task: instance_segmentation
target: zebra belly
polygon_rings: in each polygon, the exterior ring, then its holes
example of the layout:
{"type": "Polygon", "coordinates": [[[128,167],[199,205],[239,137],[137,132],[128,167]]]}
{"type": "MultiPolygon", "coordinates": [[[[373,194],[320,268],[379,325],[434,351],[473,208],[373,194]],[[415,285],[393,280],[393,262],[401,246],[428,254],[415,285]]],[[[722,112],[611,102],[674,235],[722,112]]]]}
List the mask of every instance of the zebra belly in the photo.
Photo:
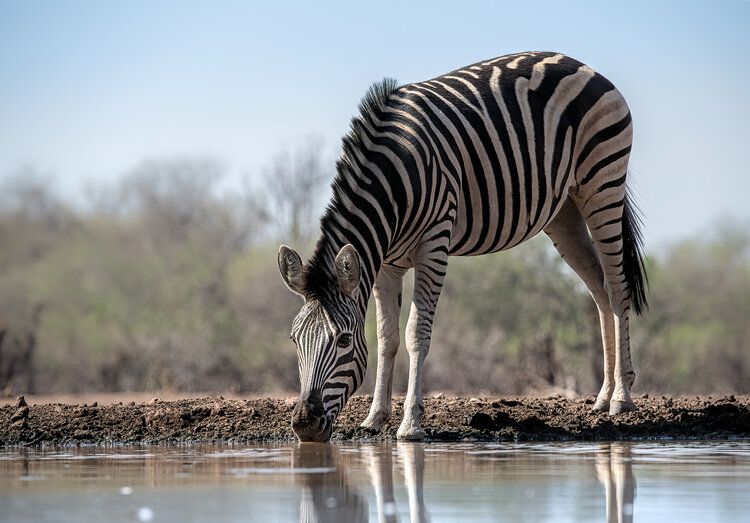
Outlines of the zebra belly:
{"type": "MultiPolygon", "coordinates": [[[[569,176],[555,188],[553,178],[550,174],[530,180],[520,179],[507,190],[502,191],[498,190],[503,184],[495,177],[485,177],[485,181],[494,190],[488,194],[476,190],[471,194],[461,194],[448,253],[453,256],[468,256],[485,254],[509,249],[529,239],[539,233],[555,216],[562,206],[574,181],[574,176],[569,176]]],[[[479,187],[476,177],[470,174],[466,179],[469,189],[479,187]]]]}

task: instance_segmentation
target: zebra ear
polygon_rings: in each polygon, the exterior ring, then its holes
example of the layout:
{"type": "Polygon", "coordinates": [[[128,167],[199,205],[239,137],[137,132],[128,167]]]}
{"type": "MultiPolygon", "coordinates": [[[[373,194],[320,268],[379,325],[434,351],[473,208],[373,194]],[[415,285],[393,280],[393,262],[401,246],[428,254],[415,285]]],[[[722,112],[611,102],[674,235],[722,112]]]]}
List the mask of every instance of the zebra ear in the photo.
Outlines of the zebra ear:
{"type": "Polygon", "coordinates": [[[303,267],[302,262],[298,254],[293,249],[281,244],[278,254],[278,265],[282,278],[289,289],[298,294],[302,295],[304,286],[303,271],[303,267]]]}
{"type": "Polygon", "coordinates": [[[335,260],[335,267],[339,285],[343,292],[349,296],[352,297],[356,291],[360,281],[360,274],[361,274],[359,257],[355,249],[351,244],[347,244],[338,253],[335,260]]]}

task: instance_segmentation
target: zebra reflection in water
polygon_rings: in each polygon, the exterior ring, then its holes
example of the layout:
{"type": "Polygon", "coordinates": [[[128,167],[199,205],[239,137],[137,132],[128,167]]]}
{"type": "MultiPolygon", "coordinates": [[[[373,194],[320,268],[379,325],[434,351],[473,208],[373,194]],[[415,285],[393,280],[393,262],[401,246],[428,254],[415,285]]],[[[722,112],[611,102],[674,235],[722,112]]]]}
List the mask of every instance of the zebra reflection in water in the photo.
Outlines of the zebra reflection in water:
{"type": "Polygon", "coordinates": [[[388,445],[384,447],[368,447],[363,450],[363,458],[367,464],[371,483],[376,495],[378,514],[378,521],[382,523],[390,523],[398,521],[398,508],[395,501],[393,474],[394,468],[399,462],[403,469],[403,474],[408,498],[410,519],[413,523],[430,521],[425,505],[423,492],[424,474],[424,445],[417,443],[409,443],[399,442],[396,446],[388,445]]]}
{"type": "MultiPolygon", "coordinates": [[[[358,522],[369,521],[368,493],[365,487],[359,488],[351,481],[347,470],[357,470],[364,464],[375,497],[377,520],[382,523],[394,523],[400,520],[395,494],[394,472],[402,472],[408,500],[409,520],[413,523],[431,521],[423,493],[425,470],[425,444],[398,442],[397,444],[365,445],[357,449],[342,449],[334,445],[299,443],[293,454],[293,469],[306,469],[295,477],[303,489],[300,507],[300,522],[322,522],[335,521],[358,522]]],[[[593,472],[604,488],[605,523],[633,523],[636,483],[632,468],[631,450],[627,443],[602,444],[595,456],[593,472]]],[[[516,473],[516,468],[530,457],[511,453],[496,465],[495,474],[512,478],[516,473]]],[[[465,470],[473,465],[465,462],[461,465],[465,470]]]]}
{"type": "Polygon", "coordinates": [[[341,466],[340,451],[337,447],[325,444],[305,443],[296,445],[292,457],[292,468],[301,472],[295,478],[302,487],[302,497],[300,505],[299,520],[305,523],[319,523],[337,521],[357,523],[368,521],[368,504],[366,498],[361,495],[356,488],[351,486],[345,471],[345,467],[341,466]]]}
{"type": "Polygon", "coordinates": [[[393,445],[362,447],[361,453],[345,453],[335,446],[311,443],[298,445],[293,454],[292,464],[294,469],[306,469],[308,473],[300,473],[297,477],[302,487],[302,499],[300,505],[300,522],[327,522],[331,521],[362,522],[369,520],[369,506],[365,497],[350,481],[345,471],[349,460],[361,458],[367,467],[371,485],[375,493],[379,522],[398,522],[398,508],[395,501],[393,476],[394,466],[401,465],[408,496],[410,519],[413,523],[429,521],[423,494],[424,470],[424,450],[421,444],[400,443],[393,445]]]}
{"type": "Polygon", "coordinates": [[[613,443],[603,445],[601,453],[597,454],[595,465],[597,477],[604,487],[606,499],[606,523],[633,523],[633,518],[636,484],[632,468],[631,450],[629,444],[613,443]]]}

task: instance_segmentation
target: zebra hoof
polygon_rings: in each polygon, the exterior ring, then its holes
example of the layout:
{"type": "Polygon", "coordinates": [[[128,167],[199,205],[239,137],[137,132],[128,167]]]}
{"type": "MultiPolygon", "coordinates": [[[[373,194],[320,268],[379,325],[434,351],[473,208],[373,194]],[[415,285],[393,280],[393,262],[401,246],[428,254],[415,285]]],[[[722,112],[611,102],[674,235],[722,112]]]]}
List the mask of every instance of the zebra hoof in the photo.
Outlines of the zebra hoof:
{"type": "Polygon", "coordinates": [[[388,420],[391,414],[383,410],[378,410],[370,413],[360,426],[363,428],[375,431],[379,431],[382,427],[388,420]]]}
{"type": "Polygon", "coordinates": [[[605,399],[597,399],[592,409],[593,412],[608,412],[610,408],[610,401],[605,399]]]}
{"type": "Polygon", "coordinates": [[[397,433],[397,439],[401,441],[422,441],[425,436],[425,431],[420,427],[414,427],[408,428],[400,427],[397,433]]]}
{"type": "Polygon", "coordinates": [[[609,411],[609,415],[613,416],[616,415],[637,410],[637,406],[631,401],[612,400],[610,406],[609,411]]]}

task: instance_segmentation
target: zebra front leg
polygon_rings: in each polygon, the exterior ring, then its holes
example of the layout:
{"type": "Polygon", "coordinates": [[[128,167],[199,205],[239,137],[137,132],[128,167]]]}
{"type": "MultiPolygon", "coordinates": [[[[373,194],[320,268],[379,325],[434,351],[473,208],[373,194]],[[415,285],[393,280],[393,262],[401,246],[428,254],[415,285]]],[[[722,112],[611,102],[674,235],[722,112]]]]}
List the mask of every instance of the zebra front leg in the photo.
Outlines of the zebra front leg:
{"type": "Polygon", "coordinates": [[[447,264],[447,247],[441,250],[429,252],[414,265],[414,292],[409,319],[406,330],[406,343],[410,361],[408,387],[404,405],[404,416],[397,433],[398,440],[422,440],[425,434],[420,421],[424,409],[422,391],[423,367],[430,345],[433,317],[442,286],[447,264]]]}
{"type": "Polygon", "coordinates": [[[399,319],[401,305],[403,270],[385,266],[377,276],[373,289],[376,304],[378,347],[378,358],[374,396],[369,414],[361,426],[374,430],[379,430],[390,417],[391,413],[392,381],[395,357],[398,351],[400,338],[399,319]]]}

